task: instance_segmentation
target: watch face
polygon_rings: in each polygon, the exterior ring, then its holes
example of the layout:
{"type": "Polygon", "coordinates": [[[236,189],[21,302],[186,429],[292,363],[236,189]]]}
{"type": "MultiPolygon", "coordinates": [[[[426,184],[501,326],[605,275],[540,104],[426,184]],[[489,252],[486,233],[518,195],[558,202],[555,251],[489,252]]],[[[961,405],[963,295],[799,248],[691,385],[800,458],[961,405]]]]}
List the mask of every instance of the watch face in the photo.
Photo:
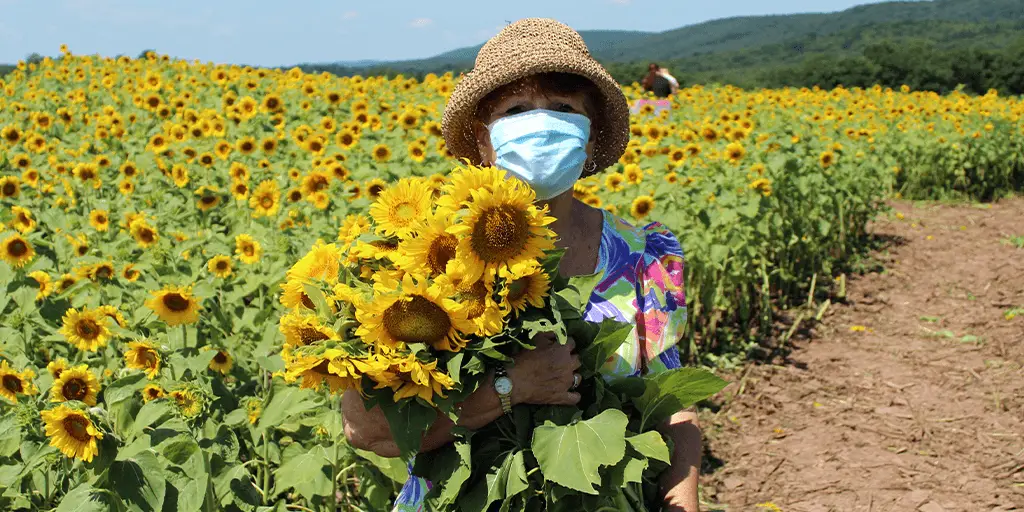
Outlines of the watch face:
{"type": "Polygon", "coordinates": [[[506,377],[499,377],[494,380],[494,387],[498,394],[503,395],[509,394],[512,389],[512,383],[510,379],[506,377]]]}

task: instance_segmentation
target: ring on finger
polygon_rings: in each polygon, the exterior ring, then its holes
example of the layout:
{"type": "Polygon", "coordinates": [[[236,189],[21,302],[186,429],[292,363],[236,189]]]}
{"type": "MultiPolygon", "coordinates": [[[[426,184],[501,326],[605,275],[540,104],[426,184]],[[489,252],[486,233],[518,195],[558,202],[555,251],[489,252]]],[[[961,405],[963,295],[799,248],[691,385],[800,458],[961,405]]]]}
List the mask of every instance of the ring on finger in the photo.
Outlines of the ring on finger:
{"type": "Polygon", "coordinates": [[[578,373],[574,373],[573,376],[573,382],[570,388],[570,390],[575,390],[580,385],[582,380],[582,376],[578,373]]]}

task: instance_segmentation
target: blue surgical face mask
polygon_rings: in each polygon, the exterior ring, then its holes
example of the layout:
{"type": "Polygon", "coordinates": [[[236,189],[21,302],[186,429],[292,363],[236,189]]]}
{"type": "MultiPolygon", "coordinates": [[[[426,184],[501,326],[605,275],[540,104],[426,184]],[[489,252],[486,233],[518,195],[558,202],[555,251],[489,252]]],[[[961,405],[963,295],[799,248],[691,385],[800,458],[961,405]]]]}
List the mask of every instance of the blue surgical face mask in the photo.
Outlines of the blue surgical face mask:
{"type": "Polygon", "coordinates": [[[488,127],[492,146],[496,154],[495,166],[505,170],[530,185],[540,200],[551,199],[569,190],[580,177],[587,159],[586,148],[590,134],[590,120],[584,115],[538,109],[498,119],[488,127]]]}

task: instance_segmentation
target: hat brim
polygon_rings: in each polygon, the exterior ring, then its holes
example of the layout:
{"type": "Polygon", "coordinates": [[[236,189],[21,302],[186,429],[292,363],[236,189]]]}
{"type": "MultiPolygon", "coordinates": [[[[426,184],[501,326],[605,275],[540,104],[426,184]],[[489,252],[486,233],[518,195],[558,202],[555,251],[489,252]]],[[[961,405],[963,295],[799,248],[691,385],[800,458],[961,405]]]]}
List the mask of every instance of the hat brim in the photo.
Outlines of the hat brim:
{"type": "Polygon", "coordinates": [[[583,76],[595,84],[602,96],[598,102],[598,120],[592,128],[595,132],[595,139],[593,161],[595,166],[587,175],[598,172],[616,163],[626,148],[629,136],[629,113],[628,104],[620,87],[601,65],[592,59],[567,59],[564,52],[549,48],[532,48],[527,52],[514,52],[510,59],[486,68],[476,68],[465,76],[457,85],[446,106],[442,121],[442,133],[449,151],[458,158],[465,158],[476,164],[482,163],[473,126],[479,102],[491,92],[500,87],[532,75],[550,72],[568,73],[583,76]]]}

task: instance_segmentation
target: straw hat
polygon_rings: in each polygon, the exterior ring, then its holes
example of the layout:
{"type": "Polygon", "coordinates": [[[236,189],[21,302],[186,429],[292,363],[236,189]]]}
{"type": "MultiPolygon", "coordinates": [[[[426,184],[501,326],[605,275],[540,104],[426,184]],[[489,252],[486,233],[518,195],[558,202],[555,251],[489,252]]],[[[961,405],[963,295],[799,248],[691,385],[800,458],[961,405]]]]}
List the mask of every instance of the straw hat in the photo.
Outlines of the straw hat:
{"type": "Polygon", "coordinates": [[[473,126],[478,102],[495,89],[530,75],[548,72],[560,72],[580,75],[592,81],[602,94],[597,103],[600,111],[599,124],[592,127],[596,135],[593,159],[597,172],[615,163],[625,150],[629,136],[629,112],[627,102],[618,84],[591,55],[580,35],[568,26],[551,19],[527,18],[511,24],[486,43],[478,53],[473,70],[463,77],[454,90],[447,104],[442,121],[442,132],[448,148],[457,158],[467,158],[475,164],[481,161],[473,126]]]}

